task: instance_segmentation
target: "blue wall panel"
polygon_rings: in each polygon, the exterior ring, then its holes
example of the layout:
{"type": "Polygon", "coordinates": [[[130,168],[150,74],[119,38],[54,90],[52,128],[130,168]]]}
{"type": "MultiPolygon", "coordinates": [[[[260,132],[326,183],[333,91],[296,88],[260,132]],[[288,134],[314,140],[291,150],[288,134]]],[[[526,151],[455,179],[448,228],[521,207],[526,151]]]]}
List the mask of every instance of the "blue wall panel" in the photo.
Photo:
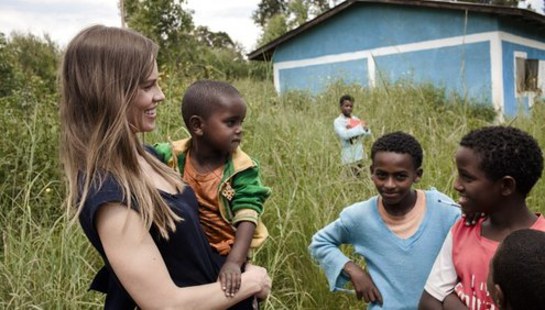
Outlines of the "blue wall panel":
{"type": "Polygon", "coordinates": [[[411,7],[383,4],[362,4],[357,4],[326,21],[302,33],[282,44],[277,48],[273,57],[274,62],[305,59],[327,55],[352,52],[390,46],[445,38],[489,31],[496,31],[498,27],[496,19],[491,16],[473,13],[469,13],[467,23],[463,11],[411,7]]]}
{"type": "Polygon", "coordinates": [[[545,50],[537,49],[521,45],[508,42],[502,42],[503,58],[502,56],[503,64],[503,72],[504,94],[504,104],[505,114],[510,115],[514,115],[522,108],[523,112],[528,110],[528,102],[527,98],[522,98],[517,100],[515,92],[514,54],[516,51],[527,53],[527,59],[536,59],[545,60],[545,50]]]}
{"type": "Polygon", "coordinates": [[[489,43],[485,42],[450,47],[400,54],[390,55],[376,58],[377,68],[377,80],[379,76],[386,78],[389,82],[401,79],[409,79],[416,82],[424,82],[446,87],[447,91],[455,91],[459,93],[484,102],[489,102],[491,98],[490,56],[489,43]]]}
{"type": "Polygon", "coordinates": [[[292,90],[307,90],[315,94],[325,89],[330,83],[341,80],[348,84],[354,83],[366,86],[368,83],[367,59],[348,61],[336,63],[319,65],[288,69],[279,70],[280,84],[280,93],[292,90]]]}

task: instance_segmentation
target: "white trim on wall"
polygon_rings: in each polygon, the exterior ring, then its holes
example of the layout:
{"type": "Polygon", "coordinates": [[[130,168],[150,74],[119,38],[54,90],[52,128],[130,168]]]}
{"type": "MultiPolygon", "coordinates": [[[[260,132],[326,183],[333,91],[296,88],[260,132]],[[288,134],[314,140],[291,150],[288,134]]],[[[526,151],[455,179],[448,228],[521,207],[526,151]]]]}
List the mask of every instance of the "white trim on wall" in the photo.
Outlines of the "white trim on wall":
{"type": "Polygon", "coordinates": [[[503,74],[503,57],[501,33],[499,32],[495,32],[490,39],[491,84],[492,101],[494,108],[498,113],[497,114],[503,117],[504,107],[504,89],[503,85],[504,81],[503,74]]]}
{"type": "Polygon", "coordinates": [[[279,62],[274,65],[278,70],[316,65],[320,65],[368,58],[370,55],[377,56],[381,56],[404,53],[438,48],[443,47],[482,42],[490,40],[491,35],[496,32],[486,32],[472,35],[453,37],[449,38],[412,43],[401,45],[396,45],[347,53],[335,54],[299,60],[279,62]]]}
{"type": "Polygon", "coordinates": [[[376,85],[376,66],[373,57],[397,54],[434,49],[453,46],[483,42],[490,42],[491,76],[492,99],[494,107],[497,111],[504,112],[503,69],[503,61],[502,42],[504,41],[543,50],[545,51],[545,42],[529,39],[501,31],[482,32],[481,33],[413,43],[383,47],[379,48],[317,57],[299,60],[278,62],[273,64],[274,84],[276,91],[280,92],[279,70],[294,68],[357,60],[366,60],[368,67],[368,75],[369,85],[373,87],[376,85]]]}

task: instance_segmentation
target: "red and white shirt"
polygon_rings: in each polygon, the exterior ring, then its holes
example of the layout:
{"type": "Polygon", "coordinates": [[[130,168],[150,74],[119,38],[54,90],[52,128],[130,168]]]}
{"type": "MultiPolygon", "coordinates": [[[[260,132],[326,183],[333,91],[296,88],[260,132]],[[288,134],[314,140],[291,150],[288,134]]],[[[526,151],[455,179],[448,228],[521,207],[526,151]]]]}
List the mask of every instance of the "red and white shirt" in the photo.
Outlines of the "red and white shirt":
{"type": "MultiPolygon", "coordinates": [[[[464,219],[460,219],[453,226],[446,238],[433,266],[425,286],[426,292],[438,300],[443,301],[453,290],[470,310],[494,310],[498,309],[488,291],[487,280],[490,262],[500,242],[487,239],[481,235],[481,230],[484,219],[480,219],[475,226],[464,226],[464,219]]],[[[537,221],[529,228],[545,232],[545,218],[539,214],[537,221]]]]}

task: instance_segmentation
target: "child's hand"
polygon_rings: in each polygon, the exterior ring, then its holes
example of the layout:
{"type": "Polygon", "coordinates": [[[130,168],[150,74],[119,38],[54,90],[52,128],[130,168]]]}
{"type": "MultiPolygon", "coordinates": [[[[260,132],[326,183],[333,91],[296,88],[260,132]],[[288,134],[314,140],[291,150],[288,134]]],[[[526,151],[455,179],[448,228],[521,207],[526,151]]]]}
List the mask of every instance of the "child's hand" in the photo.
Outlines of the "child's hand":
{"type": "Polygon", "coordinates": [[[359,300],[364,299],[366,303],[374,302],[382,306],[383,300],[380,291],[378,290],[369,274],[353,262],[349,262],[345,265],[344,270],[350,277],[352,283],[355,289],[357,298],[359,300]]]}
{"type": "Polygon", "coordinates": [[[486,217],[486,215],[487,214],[478,212],[476,213],[462,213],[462,218],[464,218],[465,226],[474,226],[481,217],[486,217]]]}
{"type": "Polygon", "coordinates": [[[225,297],[232,297],[239,291],[241,284],[241,267],[237,264],[233,262],[226,261],[222,267],[219,273],[219,278],[222,289],[225,293],[225,297]]]}

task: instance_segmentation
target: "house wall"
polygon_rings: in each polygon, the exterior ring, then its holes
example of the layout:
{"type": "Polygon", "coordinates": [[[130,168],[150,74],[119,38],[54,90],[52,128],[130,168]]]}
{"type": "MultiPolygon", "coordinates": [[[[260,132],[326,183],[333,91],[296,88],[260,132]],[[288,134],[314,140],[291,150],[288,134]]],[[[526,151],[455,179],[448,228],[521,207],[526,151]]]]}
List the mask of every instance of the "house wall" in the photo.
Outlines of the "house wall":
{"type": "Polygon", "coordinates": [[[374,4],[356,4],[326,21],[300,34],[294,39],[279,45],[273,56],[273,62],[292,61],[364,50],[375,49],[380,47],[402,45],[417,42],[460,36],[497,30],[498,26],[495,19],[486,15],[472,15],[467,20],[464,12],[394,5],[374,4]]]}
{"type": "MultiPolygon", "coordinates": [[[[515,70],[515,58],[520,57],[528,59],[539,59],[543,64],[545,61],[545,43],[535,42],[534,47],[532,47],[528,41],[517,37],[512,41],[524,42],[525,45],[515,43],[507,41],[502,41],[504,84],[504,103],[505,113],[508,115],[513,115],[520,111],[527,112],[532,105],[535,97],[544,97],[543,88],[541,94],[537,93],[517,93],[515,83],[516,79],[515,70]]],[[[540,72],[541,76],[541,79],[545,78],[545,72],[540,72]]]]}
{"type": "Polygon", "coordinates": [[[528,59],[539,59],[541,63],[542,69],[545,65],[545,33],[534,26],[523,24],[517,24],[508,19],[502,19],[499,24],[503,34],[501,38],[502,42],[503,87],[504,91],[504,105],[505,113],[509,115],[513,115],[520,111],[527,112],[532,105],[535,98],[545,98],[545,70],[541,69],[539,80],[542,89],[540,93],[530,92],[532,93],[517,93],[516,89],[515,58],[520,57],[528,59]]]}
{"type": "MultiPolygon", "coordinates": [[[[543,68],[545,68],[545,33],[536,30],[535,26],[518,24],[510,19],[487,14],[451,10],[366,3],[355,5],[277,47],[273,56],[275,87],[281,93],[292,90],[308,90],[314,93],[324,90],[330,82],[341,80],[347,83],[356,83],[366,86],[376,86],[384,80],[391,81],[409,79],[418,82],[430,82],[482,102],[492,102],[496,109],[508,115],[516,114],[520,106],[527,109],[532,102],[525,96],[516,93],[514,78],[514,55],[525,55],[529,58],[543,59],[543,68]]],[[[545,83],[545,75],[541,80],[545,83]]]]}
{"type": "Polygon", "coordinates": [[[377,79],[384,78],[389,81],[403,79],[421,83],[433,83],[450,91],[454,91],[463,96],[468,96],[483,102],[490,102],[492,96],[491,89],[490,42],[478,42],[469,44],[457,45],[397,54],[393,54],[375,58],[377,70],[377,79]]]}
{"type": "Polygon", "coordinates": [[[341,80],[347,84],[351,84],[368,85],[368,70],[366,61],[358,60],[340,61],[333,64],[319,64],[296,68],[289,68],[280,71],[280,89],[284,92],[290,90],[307,90],[313,93],[317,93],[325,89],[331,83],[341,80]]]}

